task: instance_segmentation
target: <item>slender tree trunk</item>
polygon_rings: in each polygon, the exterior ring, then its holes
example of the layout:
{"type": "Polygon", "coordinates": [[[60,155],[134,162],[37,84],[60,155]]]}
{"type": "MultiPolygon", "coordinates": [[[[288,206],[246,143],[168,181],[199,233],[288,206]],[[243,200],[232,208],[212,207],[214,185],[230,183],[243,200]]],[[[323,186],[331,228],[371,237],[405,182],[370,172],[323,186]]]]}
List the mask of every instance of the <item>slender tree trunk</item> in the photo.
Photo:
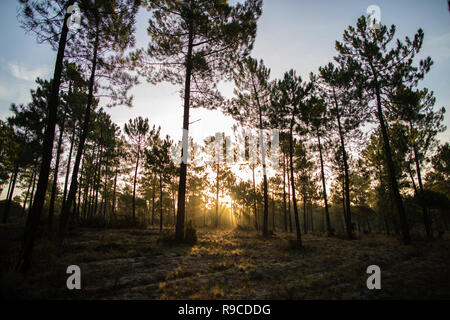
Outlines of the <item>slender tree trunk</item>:
{"type": "Polygon", "coordinates": [[[306,209],[306,196],[307,195],[303,194],[303,212],[304,228],[304,233],[307,234],[308,232],[307,213],[306,212],[307,207],[306,209]]]}
{"type": "Polygon", "coordinates": [[[346,210],[344,211],[347,234],[348,238],[353,239],[354,237],[352,227],[352,221],[350,199],[350,190],[349,171],[347,159],[347,153],[345,148],[344,135],[340,119],[339,105],[338,104],[334,87],[333,89],[333,95],[334,99],[337,118],[338,128],[341,145],[343,160],[344,168],[345,194],[346,210]]]}
{"type": "Polygon", "coordinates": [[[30,196],[28,211],[28,215],[30,214],[32,207],[33,201],[33,197],[35,189],[36,184],[37,172],[35,168],[34,170],[35,174],[34,175],[33,181],[32,188],[30,196]]]}
{"type": "Polygon", "coordinates": [[[155,207],[156,188],[156,182],[153,176],[152,195],[152,218],[151,222],[152,226],[154,225],[155,207]]]}
{"type": "MultiPolygon", "coordinates": [[[[218,214],[219,206],[219,181],[220,167],[219,162],[218,162],[216,166],[216,209],[216,216],[215,227],[218,228],[219,222],[219,212],[218,214]]],[[[218,156],[218,161],[219,161],[219,157],[218,156]]]]}
{"type": "Polygon", "coordinates": [[[113,189],[112,204],[112,208],[111,215],[113,216],[115,215],[116,197],[117,178],[118,174],[118,168],[116,168],[115,172],[114,185],[113,189]]]}
{"type": "Polygon", "coordinates": [[[176,239],[179,241],[183,241],[185,232],[184,228],[185,216],[185,202],[187,175],[188,138],[189,122],[190,96],[190,92],[192,69],[192,53],[194,37],[192,26],[189,26],[188,45],[186,60],[185,88],[184,103],[183,129],[182,152],[182,160],[180,164],[180,174],[178,194],[177,214],[176,235],[176,239]]]}
{"type": "Polygon", "coordinates": [[[139,138],[137,154],[137,158],[136,162],[134,179],[133,186],[132,208],[132,217],[133,225],[135,222],[135,200],[136,192],[137,176],[139,163],[140,157],[141,140],[139,138]]]}
{"type": "Polygon", "coordinates": [[[97,170],[95,182],[95,192],[94,211],[93,209],[94,216],[97,216],[98,200],[99,191],[101,182],[101,177],[102,157],[103,150],[102,141],[102,137],[100,137],[99,150],[98,156],[97,159],[97,170]]]}
{"type": "Polygon", "coordinates": [[[385,155],[386,162],[388,169],[388,174],[395,205],[396,205],[401,225],[402,235],[404,244],[410,244],[411,240],[407,218],[402,199],[399,190],[394,163],[392,157],[391,146],[390,148],[389,138],[384,118],[382,110],[380,88],[379,89],[377,74],[371,62],[370,64],[374,78],[375,86],[375,91],[377,103],[377,114],[380,125],[383,141],[383,147],[385,155]]]}
{"type": "Polygon", "coordinates": [[[262,160],[263,172],[263,196],[264,200],[263,223],[263,237],[269,237],[268,230],[268,187],[267,178],[265,154],[265,147],[263,131],[262,112],[261,105],[259,101],[259,97],[254,83],[253,82],[254,91],[255,93],[259,111],[259,120],[260,140],[260,144],[262,160]]]}
{"type": "Polygon", "coordinates": [[[294,151],[293,146],[293,134],[294,116],[295,112],[294,110],[292,117],[290,126],[289,145],[289,152],[291,183],[292,195],[292,199],[294,211],[295,224],[297,237],[297,244],[300,249],[302,247],[302,243],[300,225],[298,213],[296,196],[295,191],[294,169],[293,164],[293,155],[294,151]]]}
{"type": "MultiPolygon", "coordinates": [[[[44,137],[42,153],[42,159],[36,193],[30,213],[28,216],[24,234],[23,242],[19,260],[15,269],[21,270],[24,274],[28,270],[31,264],[31,257],[35,239],[35,235],[43,209],[50,171],[50,167],[52,158],[52,152],[54,139],[58,105],[59,99],[59,91],[63,66],[64,53],[67,39],[68,29],[66,22],[69,16],[66,12],[59,41],[57,56],[54,71],[51,93],[48,106],[47,121],[44,137]]],[[[74,0],[67,1],[68,6],[73,5],[74,0]]]]}
{"type": "Polygon", "coordinates": [[[275,219],[275,198],[274,191],[272,191],[272,222],[273,232],[277,231],[276,230],[275,219]]]}
{"type": "MultiPolygon", "coordinates": [[[[76,213],[77,218],[80,218],[80,210],[81,200],[82,186],[82,182],[84,178],[82,169],[81,167],[80,178],[80,179],[78,191],[78,200],[77,204],[76,213]]],[[[84,161],[83,162],[84,164],[84,161]]]]}
{"type": "Polygon", "coordinates": [[[253,201],[254,214],[255,222],[255,227],[257,231],[259,231],[258,218],[257,211],[256,188],[254,164],[252,167],[252,172],[253,190],[253,196],[254,194],[253,201]]]}
{"type": "Polygon", "coordinates": [[[74,164],[70,187],[67,200],[63,208],[61,213],[58,237],[58,245],[61,246],[64,238],[65,229],[68,221],[70,209],[75,199],[77,188],[77,178],[85,143],[90,129],[90,121],[94,87],[95,81],[95,75],[97,63],[97,56],[99,37],[98,23],[97,21],[96,32],[96,37],[94,45],[91,74],[90,76],[86,110],[84,117],[83,129],[80,137],[74,164]]]}
{"type": "Polygon", "coordinates": [[[32,171],[32,175],[30,179],[30,182],[27,189],[26,196],[24,200],[22,211],[22,216],[26,215],[25,214],[26,207],[30,193],[31,187],[34,182],[35,170],[34,168],[32,171]]]}
{"type": "Polygon", "coordinates": [[[67,193],[68,181],[70,173],[71,161],[73,150],[74,143],[75,137],[75,128],[74,128],[71,139],[71,141],[68,159],[67,166],[66,174],[65,178],[64,191],[63,196],[62,205],[63,207],[66,200],[67,193]]]}
{"type": "MultiPolygon", "coordinates": [[[[284,220],[284,229],[286,233],[288,232],[287,219],[287,212],[286,193],[286,172],[285,159],[283,159],[283,202],[284,220]]],[[[285,156],[283,153],[283,157],[285,158],[285,156]]]]}
{"type": "Polygon", "coordinates": [[[343,211],[344,225],[344,229],[347,230],[347,235],[348,233],[347,216],[346,200],[345,193],[345,176],[342,181],[342,205],[343,211]]]}
{"type": "MultiPolygon", "coordinates": [[[[420,163],[416,144],[413,142],[414,162],[415,162],[418,181],[420,193],[417,195],[419,195],[419,199],[422,209],[422,214],[425,228],[427,236],[428,239],[432,239],[433,237],[430,218],[428,213],[428,209],[425,202],[424,195],[424,190],[422,181],[420,163]]],[[[410,131],[412,134],[413,130],[413,128],[412,123],[410,120],[410,131]]]]}
{"type": "Polygon", "coordinates": [[[7,196],[6,194],[6,199],[9,199],[10,194],[11,190],[12,183],[14,176],[14,171],[10,176],[8,187],[7,196]]]}
{"type": "Polygon", "coordinates": [[[2,223],[6,225],[7,221],[9,214],[9,210],[12,202],[15,186],[17,179],[17,178],[19,171],[19,165],[16,163],[14,170],[14,177],[12,181],[12,183],[7,201],[4,209],[2,223]]]}
{"type": "Polygon", "coordinates": [[[163,193],[162,178],[162,174],[159,175],[160,194],[160,231],[164,230],[163,229],[163,193]]]}
{"type": "MultiPolygon", "coordinates": [[[[287,177],[288,195],[288,209],[289,227],[289,232],[291,233],[293,232],[293,228],[291,210],[291,191],[289,174],[287,171],[287,177]]],[[[290,165],[289,164],[287,157],[286,160],[286,166],[290,165]]]]}
{"type": "MultiPolygon", "coordinates": [[[[56,158],[53,179],[53,181],[50,200],[48,218],[48,225],[49,229],[51,229],[53,222],[54,211],[56,195],[58,179],[58,175],[60,159],[62,151],[62,145],[65,126],[66,117],[67,113],[65,108],[61,124],[56,153],[56,158]]],[[[69,97],[71,93],[71,83],[69,83],[69,97]]]]}
{"type": "MultiPolygon", "coordinates": [[[[106,165],[105,174],[104,188],[103,197],[104,201],[103,202],[103,215],[104,219],[106,219],[107,207],[108,195],[108,191],[107,186],[108,188],[109,170],[109,165],[106,165]]],[[[81,176],[80,177],[81,179],[81,176]]]]}
{"type": "Polygon", "coordinates": [[[317,135],[319,151],[320,158],[321,172],[322,181],[323,193],[324,202],[326,219],[326,225],[328,237],[333,235],[333,231],[331,225],[328,206],[327,195],[325,177],[323,159],[322,151],[322,147],[319,134],[317,135]]]}
{"type": "Polygon", "coordinates": [[[173,191],[172,194],[173,211],[173,224],[175,228],[176,222],[176,208],[175,195],[175,191],[173,191]]]}

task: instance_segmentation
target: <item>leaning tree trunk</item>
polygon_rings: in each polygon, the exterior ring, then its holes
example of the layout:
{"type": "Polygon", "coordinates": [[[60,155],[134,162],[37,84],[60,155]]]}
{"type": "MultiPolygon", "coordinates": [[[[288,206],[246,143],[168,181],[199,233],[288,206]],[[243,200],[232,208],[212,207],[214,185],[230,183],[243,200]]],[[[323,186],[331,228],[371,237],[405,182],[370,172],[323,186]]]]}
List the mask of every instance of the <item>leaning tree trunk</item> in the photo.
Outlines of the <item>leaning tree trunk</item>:
{"type": "Polygon", "coordinates": [[[331,227],[329,212],[328,205],[326,187],[325,177],[323,160],[322,149],[321,143],[319,134],[318,136],[317,134],[319,152],[321,168],[322,185],[323,189],[323,194],[325,210],[327,232],[328,236],[332,236],[333,235],[333,231],[331,227]]]}
{"type": "Polygon", "coordinates": [[[84,121],[81,135],[80,137],[72,173],[71,182],[68,195],[67,200],[62,209],[60,220],[58,236],[58,245],[61,246],[64,238],[65,229],[69,218],[70,207],[71,207],[75,199],[78,181],[78,174],[85,143],[90,129],[91,108],[93,103],[93,96],[95,80],[95,75],[97,63],[97,54],[99,42],[99,35],[98,24],[97,22],[96,35],[94,45],[91,74],[89,81],[88,93],[86,109],[84,117],[84,121]]]}
{"type": "Polygon", "coordinates": [[[71,162],[73,150],[75,135],[75,126],[72,134],[70,147],[67,165],[67,167],[65,179],[64,189],[62,203],[62,205],[63,207],[66,200],[67,192],[68,182],[70,171],[71,162]]]}
{"type": "Polygon", "coordinates": [[[403,241],[404,244],[410,244],[411,240],[409,228],[405,210],[404,208],[402,199],[400,194],[396,176],[396,172],[392,156],[392,153],[389,141],[389,138],[383,114],[382,110],[380,89],[378,83],[377,73],[376,73],[372,63],[370,64],[374,78],[375,86],[375,90],[377,105],[377,115],[380,125],[382,135],[383,143],[383,147],[385,155],[386,164],[388,169],[388,175],[392,193],[399,217],[401,226],[403,241]]]}
{"type": "MultiPolygon", "coordinates": [[[[50,171],[50,167],[52,158],[52,152],[55,133],[60,84],[63,66],[64,54],[68,32],[68,28],[66,22],[70,15],[68,12],[65,15],[59,42],[56,62],[54,72],[52,85],[47,114],[47,122],[44,137],[42,153],[42,159],[36,193],[30,213],[28,216],[19,260],[15,268],[24,272],[27,272],[31,264],[31,257],[35,239],[35,235],[43,209],[50,171]]],[[[74,0],[67,1],[68,6],[73,5],[74,0]]]]}
{"type": "MultiPolygon", "coordinates": [[[[53,222],[55,202],[56,196],[58,177],[59,166],[61,154],[62,153],[61,146],[62,148],[63,137],[65,126],[66,117],[67,113],[65,108],[64,114],[62,119],[58,141],[56,154],[57,152],[56,158],[53,178],[53,182],[51,191],[51,195],[49,207],[48,220],[48,225],[49,229],[51,229],[53,222]]],[[[71,83],[69,83],[69,96],[71,92],[71,83]]]]}
{"type": "MultiPolygon", "coordinates": [[[[32,189],[31,190],[29,204],[28,211],[28,215],[30,214],[33,202],[33,196],[35,191],[36,183],[37,173],[35,170],[35,173],[33,179],[32,189]]],[[[36,170],[36,168],[34,169],[36,170]]]]}

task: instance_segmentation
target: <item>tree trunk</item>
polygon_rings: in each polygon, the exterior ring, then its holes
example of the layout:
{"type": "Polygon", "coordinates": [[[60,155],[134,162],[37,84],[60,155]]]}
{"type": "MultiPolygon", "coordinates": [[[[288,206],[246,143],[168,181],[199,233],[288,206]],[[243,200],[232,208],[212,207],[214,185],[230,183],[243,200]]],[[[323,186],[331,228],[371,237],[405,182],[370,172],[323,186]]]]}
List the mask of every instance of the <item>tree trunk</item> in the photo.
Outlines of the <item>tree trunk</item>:
{"type": "MultiPolygon", "coordinates": [[[[28,216],[24,234],[23,242],[19,260],[15,268],[24,273],[28,270],[31,264],[31,257],[35,238],[35,234],[38,226],[43,209],[48,182],[52,157],[52,152],[54,139],[58,105],[59,101],[59,91],[63,66],[64,53],[67,39],[68,29],[66,22],[69,16],[66,12],[58,46],[57,58],[56,60],[51,91],[48,108],[47,121],[44,137],[42,153],[42,159],[36,193],[30,213],[28,216]]],[[[68,6],[73,5],[74,0],[67,1],[68,6]]]]}
{"type": "Polygon", "coordinates": [[[162,178],[162,174],[159,175],[160,194],[160,231],[164,230],[163,229],[163,193],[162,178]]]}
{"type": "Polygon", "coordinates": [[[26,196],[24,200],[22,211],[22,216],[26,215],[25,214],[26,207],[30,193],[31,188],[34,182],[35,170],[34,168],[32,171],[32,175],[30,179],[30,182],[27,189],[26,196]]]}
{"type": "Polygon", "coordinates": [[[269,237],[268,230],[268,189],[267,176],[266,167],[264,139],[263,131],[262,112],[261,106],[255,85],[253,84],[258,106],[259,112],[259,120],[260,140],[261,156],[262,160],[263,172],[263,196],[264,200],[263,223],[263,237],[269,237]]]}
{"type": "Polygon", "coordinates": [[[155,207],[156,188],[156,182],[153,176],[152,187],[152,217],[151,222],[152,226],[154,225],[155,207]]]}
{"type": "MultiPolygon", "coordinates": [[[[422,212],[423,220],[427,236],[428,239],[432,239],[433,237],[430,218],[428,213],[428,209],[425,202],[424,195],[424,190],[422,181],[420,163],[418,155],[418,153],[416,145],[413,140],[412,146],[413,144],[414,159],[416,167],[419,189],[420,193],[418,194],[419,196],[419,200],[422,208],[422,212]]],[[[410,131],[412,134],[413,128],[412,123],[411,121],[409,122],[410,126],[410,131]]]]}
{"type": "Polygon", "coordinates": [[[62,205],[63,207],[66,200],[67,193],[68,181],[70,173],[71,160],[72,156],[74,143],[75,137],[75,128],[74,128],[71,139],[71,141],[68,159],[67,166],[66,174],[65,179],[64,190],[62,202],[62,205]]]}
{"type": "Polygon", "coordinates": [[[114,216],[115,214],[116,196],[117,179],[118,173],[118,168],[116,168],[115,173],[114,184],[113,191],[112,204],[112,208],[111,215],[114,216]]]}
{"type": "MultiPolygon", "coordinates": [[[[283,159],[283,202],[284,220],[284,228],[286,233],[288,232],[287,219],[287,213],[286,194],[286,172],[285,159],[283,159]]],[[[285,158],[285,155],[282,156],[285,158]]]]}
{"type": "Polygon", "coordinates": [[[327,195],[325,177],[323,160],[322,149],[321,143],[319,134],[317,135],[319,151],[320,158],[321,172],[322,181],[323,193],[324,202],[326,219],[326,225],[328,237],[333,235],[333,231],[331,225],[328,206],[327,195]]]}
{"type": "Polygon", "coordinates": [[[37,174],[36,169],[35,170],[34,168],[35,172],[33,180],[32,188],[30,196],[29,206],[28,211],[28,216],[31,212],[31,210],[33,202],[33,197],[35,189],[36,183],[37,174]]]}
{"type": "Polygon", "coordinates": [[[272,222],[273,232],[277,231],[276,230],[275,221],[275,196],[273,191],[272,193],[272,222]]]}
{"type": "Polygon", "coordinates": [[[61,213],[58,237],[58,245],[61,246],[63,241],[66,226],[68,221],[70,209],[75,199],[77,188],[77,183],[78,173],[84,148],[85,142],[89,133],[90,125],[91,109],[93,101],[93,95],[95,80],[95,75],[97,63],[97,56],[99,37],[98,23],[97,21],[96,34],[96,38],[94,44],[91,75],[90,74],[88,93],[86,109],[84,117],[84,121],[81,135],[80,137],[74,164],[71,181],[67,200],[63,208],[61,213]]]}
{"type": "Polygon", "coordinates": [[[257,209],[256,191],[256,187],[254,166],[253,164],[252,168],[253,194],[254,195],[253,200],[254,215],[255,221],[255,227],[258,232],[259,230],[258,220],[257,209]]]}
{"type": "Polygon", "coordinates": [[[308,232],[307,213],[306,210],[307,210],[306,205],[306,196],[307,195],[303,194],[303,212],[304,228],[304,233],[307,234],[308,232]]]}
{"type": "Polygon", "coordinates": [[[102,141],[102,137],[100,137],[99,146],[99,151],[97,159],[97,169],[95,181],[95,195],[94,208],[93,212],[94,216],[97,216],[98,200],[99,191],[101,182],[101,176],[102,156],[103,150],[102,141]]]}
{"type": "MultiPolygon", "coordinates": [[[[219,171],[220,169],[219,162],[218,162],[216,168],[216,212],[215,227],[218,228],[219,220],[219,216],[218,212],[219,206],[219,171]]],[[[218,155],[218,159],[217,161],[219,161],[219,157],[218,155]]]]}
{"type": "Polygon", "coordinates": [[[184,240],[185,202],[187,175],[188,138],[189,122],[190,96],[190,92],[192,69],[192,53],[194,37],[191,25],[190,27],[189,25],[188,48],[186,59],[185,89],[184,102],[183,130],[182,151],[182,157],[180,165],[180,176],[178,194],[177,215],[176,234],[176,238],[179,242],[184,240]]]}
{"type": "Polygon", "coordinates": [[[5,224],[6,224],[9,214],[9,210],[12,202],[15,186],[17,179],[17,178],[19,171],[19,167],[17,163],[16,164],[14,170],[14,177],[12,181],[12,183],[5,207],[4,209],[2,223],[5,224]]]}
{"type": "Polygon", "coordinates": [[[138,144],[137,157],[135,169],[134,179],[133,186],[132,205],[132,221],[134,225],[136,219],[135,216],[135,200],[136,192],[137,176],[139,163],[140,157],[140,145],[141,143],[140,138],[138,144]]]}
{"type": "Polygon", "coordinates": [[[334,99],[337,118],[338,128],[341,145],[343,160],[344,167],[345,195],[345,202],[346,210],[344,210],[344,214],[345,220],[346,225],[347,235],[350,240],[354,238],[352,226],[351,215],[350,194],[350,190],[349,171],[347,159],[347,153],[345,148],[344,135],[340,119],[340,115],[339,108],[334,87],[333,89],[333,95],[334,99]]]}
{"type": "Polygon", "coordinates": [[[295,111],[292,116],[290,127],[289,144],[289,153],[290,167],[291,181],[292,197],[294,212],[295,223],[297,238],[297,244],[300,249],[302,247],[302,243],[300,225],[298,213],[296,196],[295,191],[294,169],[293,164],[293,133],[294,117],[295,111]]]}
{"type": "Polygon", "coordinates": [[[370,64],[375,82],[375,91],[377,103],[377,115],[380,125],[383,141],[383,147],[385,155],[385,158],[388,169],[388,173],[391,190],[393,194],[394,202],[397,208],[401,226],[403,241],[403,243],[407,245],[411,243],[411,240],[408,223],[402,199],[400,194],[396,176],[396,173],[389,141],[389,138],[383,114],[382,110],[380,89],[378,83],[377,78],[377,74],[371,62],[370,64]]]}
{"type": "MultiPolygon", "coordinates": [[[[61,148],[63,140],[63,137],[67,112],[65,108],[60,128],[60,132],[58,140],[55,165],[53,179],[50,202],[49,206],[48,221],[48,225],[49,229],[51,229],[53,222],[54,210],[56,195],[58,179],[58,175],[60,159],[62,151],[61,148]]],[[[69,97],[71,92],[71,83],[69,83],[69,97]]]]}
{"type": "MultiPolygon", "coordinates": [[[[291,192],[289,173],[287,173],[287,177],[288,193],[288,209],[289,227],[289,232],[292,233],[293,231],[292,219],[291,210],[291,196],[290,192],[291,192]]],[[[288,160],[286,157],[286,166],[288,166],[289,165],[288,160]]]]}

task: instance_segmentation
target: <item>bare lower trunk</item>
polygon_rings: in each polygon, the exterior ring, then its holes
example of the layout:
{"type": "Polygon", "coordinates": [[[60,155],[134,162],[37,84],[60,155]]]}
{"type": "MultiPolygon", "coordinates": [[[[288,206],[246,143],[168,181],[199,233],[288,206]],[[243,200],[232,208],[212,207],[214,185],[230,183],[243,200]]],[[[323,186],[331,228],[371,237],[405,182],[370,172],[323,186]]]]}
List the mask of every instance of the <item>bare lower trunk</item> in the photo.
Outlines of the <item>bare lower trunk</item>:
{"type": "Polygon", "coordinates": [[[290,143],[289,149],[290,167],[291,181],[292,197],[294,212],[295,223],[297,238],[297,245],[298,247],[302,247],[302,243],[300,225],[298,213],[296,196],[295,189],[294,169],[293,164],[293,133],[294,117],[292,116],[290,128],[290,137],[289,135],[290,143]]]}
{"type": "Polygon", "coordinates": [[[12,184],[10,189],[9,196],[5,205],[2,222],[4,225],[7,222],[9,214],[9,210],[12,202],[15,186],[17,179],[18,174],[19,172],[19,168],[18,164],[16,164],[14,170],[14,177],[12,181],[12,184]]]}
{"type": "MultiPolygon", "coordinates": [[[[39,172],[39,176],[36,193],[34,198],[33,205],[27,219],[21,251],[19,260],[15,268],[25,273],[30,268],[31,262],[31,258],[34,244],[36,231],[42,214],[49,177],[56,123],[58,105],[59,101],[59,91],[63,66],[64,54],[68,32],[68,28],[66,22],[69,17],[68,12],[65,16],[59,41],[58,49],[53,78],[51,93],[49,101],[47,116],[47,122],[44,137],[42,152],[41,166],[39,172]]],[[[67,1],[68,6],[73,5],[74,0],[67,1]]]]}
{"type": "Polygon", "coordinates": [[[340,119],[340,115],[339,108],[334,88],[333,89],[333,94],[335,103],[335,107],[337,116],[338,129],[341,145],[344,169],[345,195],[345,208],[344,213],[347,235],[350,239],[354,238],[352,226],[352,221],[350,199],[350,190],[349,171],[347,159],[347,156],[344,139],[344,135],[340,119]]]}
{"type": "Polygon", "coordinates": [[[322,149],[320,138],[319,134],[317,137],[318,141],[319,153],[320,157],[321,173],[322,180],[323,194],[325,211],[327,232],[328,236],[332,236],[333,235],[333,231],[331,225],[328,206],[327,195],[325,177],[323,160],[322,149]]]}
{"type": "Polygon", "coordinates": [[[183,241],[185,232],[184,228],[185,222],[185,203],[187,175],[188,138],[189,122],[190,97],[190,93],[192,69],[192,53],[194,37],[191,26],[189,26],[188,45],[188,49],[186,59],[185,89],[184,104],[183,129],[183,140],[182,160],[180,166],[180,174],[178,194],[177,214],[176,235],[176,239],[179,241],[183,241]]]}
{"type": "Polygon", "coordinates": [[[375,91],[377,103],[377,115],[379,122],[382,135],[383,143],[383,148],[385,155],[386,164],[388,169],[388,173],[391,190],[397,210],[399,217],[401,226],[403,241],[404,244],[410,244],[411,240],[407,218],[402,199],[400,194],[396,176],[396,172],[394,164],[387,130],[382,110],[380,89],[378,85],[377,74],[371,62],[371,66],[374,78],[375,84],[375,91]]]}
{"type": "Polygon", "coordinates": [[[95,79],[95,75],[97,63],[97,55],[99,36],[98,24],[97,23],[96,34],[96,39],[94,43],[94,47],[91,73],[89,81],[89,85],[86,109],[84,117],[84,121],[81,135],[80,137],[72,173],[71,182],[68,195],[67,200],[62,209],[60,219],[58,237],[58,246],[61,246],[64,238],[65,230],[69,217],[70,209],[75,199],[78,183],[78,174],[84,149],[85,142],[89,132],[90,126],[91,110],[93,102],[93,98],[95,79]]]}

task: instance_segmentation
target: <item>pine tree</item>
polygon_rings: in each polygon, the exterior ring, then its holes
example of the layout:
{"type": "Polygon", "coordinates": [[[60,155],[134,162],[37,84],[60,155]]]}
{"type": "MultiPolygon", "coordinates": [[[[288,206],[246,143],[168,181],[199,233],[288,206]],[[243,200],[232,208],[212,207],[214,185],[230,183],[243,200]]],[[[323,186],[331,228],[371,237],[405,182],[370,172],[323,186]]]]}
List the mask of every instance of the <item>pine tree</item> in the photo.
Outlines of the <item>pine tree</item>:
{"type": "Polygon", "coordinates": [[[431,57],[420,61],[419,68],[413,66],[413,59],[420,50],[423,42],[424,33],[420,28],[412,41],[408,36],[403,44],[399,39],[393,47],[388,44],[394,39],[395,31],[394,25],[388,30],[386,26],[382,25],[378,28],[369,28],[366,17],[362,16],[358,19],[356,28],[351,25],[344,33],[342,43],[336,40],[336,48],[339,54],[336,58],[338,62],[351,64],[357,66],[354,70],[356,75],[362,83],[368,94],[372,96],[376,103],[376,114],[380,125],[386,162],[389,174],[389,182],[401,224],[403,240],[405,244],[411,243],[410,233],[402,198],[400,194],[394,165],[385,116],[383,110],[383,97],[391,90],[401,84],[416,84],[429,69],[432,63],[431,57]]]}
{"type": "Polygon", "coordinates": [[[178,196],[176,238],[180,241],[184,239],[184,232],[187,162],[188,147],[189,111],[191,106],[196,107],[214,108],[223,101],[216,88],[217,81],[227,77],[237,60],[249,54],[256,35],[256,22],[261,14],[262,0],[246,0],[243,4],[239,3],[231,7],[227,2],[214,0],[203,0],[199,1],[191,0],[180,1],[168,0],[153,0],[144,2],[152,14],[149,24],[148,33],[151,38],[147,52],[139,51],[133,55],[134,66],[143,67],[139,72],[146,76],[149,81],[154,83],[165,81],[184,86],[183,93],[184,105],[182,150],[178,196]]]}

